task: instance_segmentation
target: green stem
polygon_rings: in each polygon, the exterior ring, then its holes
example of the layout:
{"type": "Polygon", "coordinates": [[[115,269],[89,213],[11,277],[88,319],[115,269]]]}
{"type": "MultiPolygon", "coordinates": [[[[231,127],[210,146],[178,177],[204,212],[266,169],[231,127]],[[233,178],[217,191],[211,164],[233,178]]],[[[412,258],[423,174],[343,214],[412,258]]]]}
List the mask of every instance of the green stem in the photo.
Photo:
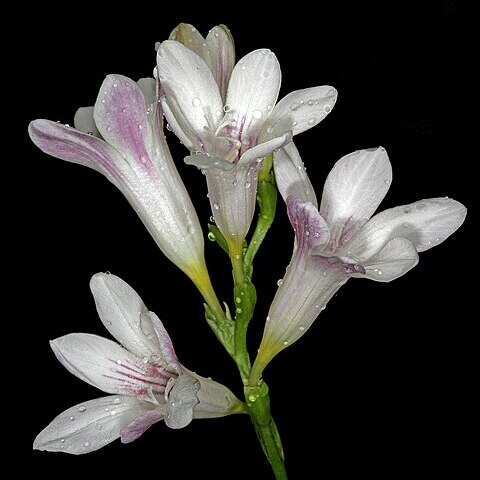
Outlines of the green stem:
{"type": "Polygon", "coordinates": [[[287,480],[287,475],[284,463],[284,459],[283,450],[280,437],[274,421],[271,415],[269,393],[267,385],[263,383],[258,387],[245,387],[244,391],[248,409],[258,438],[265,454],[273,470],[276,480],[287,480]]]}

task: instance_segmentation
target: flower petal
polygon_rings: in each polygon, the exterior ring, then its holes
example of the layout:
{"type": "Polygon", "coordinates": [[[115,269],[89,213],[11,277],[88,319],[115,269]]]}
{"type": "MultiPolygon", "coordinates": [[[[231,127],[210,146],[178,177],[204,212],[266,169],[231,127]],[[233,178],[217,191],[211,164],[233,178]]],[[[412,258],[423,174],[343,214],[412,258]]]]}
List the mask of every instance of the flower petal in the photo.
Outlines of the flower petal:
{"type": "Polygon", "coordinates": [[[348,242],[361,228],[368,220],[377,208],[388,190],[392,177],[392,169],[385,149],[381,148],[357,151],[345,156],[337,162],[327,177],[321,201],[320,212],[330,228],[331,236],[329,251],[334,252],[340,247],[348,242]]]}
{"type": "Polygon", "coordinates": [[[115,338],[133,354],[147,361],[153,359],[157,363],[164,363],[176,370],[179,366],[171,341],[161,322],[153,312],[149,312],[139,295],[128,284],[118,277],[112,274],[98,273],[91,278],[90,287],[94,297],[98,313],[104,325],[115,338]],[[162,342],[161,347],[156,329],[160,331],[162,342]]]}
{"type": "Polygon", "coordinates": [[[260,49],[249,53],[236,64],[233,70],[228,87],[226,103],[227,115],[231,121],[235,121],[239,133],[236,137],[241,141],[244,137],[249,138],[253,135],[258,136],[257,130],[262,126],[277,100],[281,82],[281,73],[280,66],[276,57],[270,50],[260,49]]]}
{"type": "Polygon", "coordinates": [[[279,137],[274,138],[265,142],[259,144],[253,147],[246,150],[238,161],[238,165],[249,164],[256,160],[262,159],[266,156],[278,149],[283,147],[291,142],[292,136],[291,132],[287,132],[279,137]]]}
{"type": "Polygon", "coordinates": [[[329,243],[330,233],[327,225],[315,206],[309,202],[305,202],[297,197],[291,196],[286,199],[288,216],[295,232],[296,246],[300,255],[304,255],[309,251],[316,247],[322,247],[329,243]]]}
{"type": "Polygon", "coordinates": [[[305,168],[295,144],[292,142],[274,153],[274,165],[275,179],[279,190],[285,202],[288,196],[295,196],[306,202],[309,202],[318,208],[318,204],[315,192],[307,174],[305,168]]]}
{"type": "Polygon", "coordinates": [[[152,134],[147,117],[147,103],[144,96],[137,83],[126,77],[119,75],[108,75],[102,85],[94,109],[94,116],[97,127],[104,139],[122,153],[135,160],[139,164],[144,164],[151,157],[153,142],[152,134]]]}
{"type": "Polygon", "coordinates": [[[68,409],[56,417],[35,439],[33,448],[39,450],[77,454],[85,454],[99,449],[118,438],[121,430],[138,416],[155,407],[150,403],[142,402],[134,398],[122,396],[108,396],[82,403],[68,409]]]}
{"type": "Polygon", "coordinates": [[[367,274],[358,276],[381,282],[388,282],[402,276],[415,266],[418,262],[418,254],[413,244],[408,240],[404,238],[394,238],[388,242],[380,252],[363,264],[367,274]]]}
{"type": "Polygon", "coordinates": [[[221,95],[223,100],[225,100],[230,77],[235,64],[235,48],[233,38],[228,28],[224,25],[220,25],[212,28],[207,36],[206,41],[207,47],[211,55],[211,68],[220,90],[221,95]]]}
{"type": "Polygon", "coordinates": [[[152,394],[163,394],[168,380],[175,373],[163,366],[149,362],[145,362],[114,342],[95,335],[78,333],[64,336],[49,342],[57,358],[68,371],[86,382],[108,393],[129,395],[152,401],[152,394]]]}
{"type": "MultiPolygon", "coordinates": [[[[156,409],[148,411],[137,417],[120,431],[121,442],[125,444],[133,441],[137,439],[149,428],[154,424],[164,419],[164,408],[157,408],[156,409]]],[[[163,405],[159,406],[163,407],[163,405]]]]}
{"type": "Polygon", "coordinates": [[[239,400],[227,387],[209,378],[203,377],[191,371],[187,370],[188,373],[200,382],[200,388],[197,393],[199,402],[194,409],[194,419],[215,418],[226,416],[232,414],[243,413],[247,413],[245,404],[239,400]]]}
{"type": "Polygon", "coordinates": [[[119,168],[119,164],[123,161],[118,152],[102,140],[93,136],[80,131],[49,120],[38,119],[31,122],[29,126],[29,134],[34,144],[44,152],[57,158],[89,167],[102,173],[112,182],[117,185],[122,180],[122,173],[119,168]]]}
{"type": "Polygon", "coordinates": [[[465,219],[467,210],[461,203],[449,198],[433,198],[386,210],[376,215],[365,225],[348,246],[349,250],[360,259],[368,260],[378,253],[390,239],[399,237],[409,239],[419,253],[440,244],[459,228],[465,219]]]}
{"type": "Polygon", "coordinates": [[[264,126],[263,133],[268,139],[272,136],[279,136],[289,130],[293,131],[294,135],[301,133],[311,128],[321,122],[331,111],[336,103],[338,92],[334,87],[328,86],[318,86],[304,89],[292,92],[278,102],[268,120],[264,126]]]}
{"type": "Polygon", "coordinates": [[[250,227],[254,215],[258,177],[258,172],[262,163],[255,161],[249,164],[233,164],[222,159],[205,155],[194,155],[184,158],[187,164],[194,165],[203,170],[206,176],[210,202],[215,222],[229,244],[242,245],[250,227]]]}
{"type": "MultiPolygon", "coordinates": [[[[164,89],[167,101],[178,123],[189,126],[181,128],[184,133],[194,132],[195,137],[189,139],[192,145],[198,145],[202,141],[211,152],[214,145],[214,136],[218,122],[223,117],[223,104],[217,84],[209,67],[204,60],[191,50],[178,42],[172,41],[164,41],[157,52],[157,61],[159,78],[164,89]],[[182,121],[178,118],[181,113],[182,121]]],[[[176,127],[171,123],[172,128],[176,127]]]]}
{"type": "Polygon", "coordinates": [[[74,119],[74,125],[76,129],[84,133],[90,134],[98,138],[102,138],[97,128],[94,119],[93,114],[94,106],[84,107],[79,108],[75,114],[74,119]]]}
{"type": "Polygon", "coordinates": [[[138,79],[137,84],[141,91],[147,104],[156,104],[156,79],[149,77],[138,79]]]}
{"type": "Polygon", "coordinates": [[[211,53],[204,38],[193,25],[185,23],[180,23],[171,33],[168,40],[173,40],[179,42],[200,56],[211,69],[213,65],[211,53]]]}
{"type": "Polygon", "coordinates": [[[199,402],[197,393],[200,388],[200,382],[194,377],[187,373],[179,376],[176,380],[168,396],[165,418],[165,423],[169,428],[176,429],[183,428],[191,422],[193,418],[193,411],[195,407],[199,402]]]}

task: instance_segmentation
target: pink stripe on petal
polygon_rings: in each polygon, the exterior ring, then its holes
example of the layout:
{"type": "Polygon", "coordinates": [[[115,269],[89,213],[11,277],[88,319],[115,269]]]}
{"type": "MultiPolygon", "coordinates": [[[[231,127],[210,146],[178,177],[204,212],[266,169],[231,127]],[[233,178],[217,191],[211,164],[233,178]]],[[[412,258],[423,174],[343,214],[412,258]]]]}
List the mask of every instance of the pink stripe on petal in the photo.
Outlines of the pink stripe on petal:
{"type": "Polygon", "coordinates": [[[164,413],[161,409],[156,409],[144,413],[136,418],[130,423],[123,428],[120,432],[121,442],[125,444],[133,441],[137,439],[149,428],[154,424],[164,419],[164,413]]]}

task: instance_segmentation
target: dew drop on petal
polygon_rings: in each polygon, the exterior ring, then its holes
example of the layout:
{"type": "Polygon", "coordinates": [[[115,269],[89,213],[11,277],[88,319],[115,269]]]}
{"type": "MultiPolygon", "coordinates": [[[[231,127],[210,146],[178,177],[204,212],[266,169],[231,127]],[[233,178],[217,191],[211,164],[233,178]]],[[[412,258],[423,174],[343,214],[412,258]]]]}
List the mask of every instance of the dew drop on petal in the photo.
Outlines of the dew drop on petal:
{"type": "Polygon", "coordinates": [[[244,188],[247,189],[251,187],[251,183],[250,181],[246,181],[244,185],[244,188]]]}
{"type": "Polygon", "coordinates": [[[277,282],[277,286],[281,286],[283,283],[283,279],[279,279],[277,282]]]}
{"type": "Polygon", "coordinates": [[[107,126],[107,131],[111,131],[112,129],[112,127],[111,126],[107,126]]]}
{"type": "Polygon", "coordinates": [[[236,312],[237,314],[241,314],[242,313],[242,309],[240,308],[236,308],[236,312]]]}
{"type": "Polygon", "coordinates": [[[115,404],[119,404],[121,403],[121,399],[117,397],[116,397],[113,402],[115,404]]]}
{"type": "Polygon", "coordinates": [[[138,129],[141,130],[143,129],[143,125],[139,124],[138,125],[138,129]]]}
{"type": "Polygon", "coordinates": [[[252,112],[252,116],[256,119],[260,119],[262,117],[262,113],[261,111],[257,109],[252,112]]]}
{"type": "Polygon", "coordinates": [[[201,102],[199,98],[195,97],[194,99],[193,97],[192,104],[195,108],[196,107],[200,106],[201,102]]]}
{"type": "Polygon", "coordinates": [[[216,236],[212,233],[214,232],[209,232],[207,236],[207,238],[211,241],[216,241],[216,236]]]}
{"type": "Polygon", "coordinates": [[[300,105],[298,103],[294,103],[290,105],[290,109],[293,111],[297,110],[298,109],[300,105]]]}
{"type": "Polygon", "coordinates": [[[74,421],[75,419],[75,417],[71,416],[70,415],[70,419],[69,417],[70,421],[74,421]]]}
{"type": "Polygon", "coordinates": [[[224,112],[226,113],[230,111],[231,109],[231,105],[227,104],[225,104],[223,108],[224,112]]]}
{"type": "Polygon", "coordinates": [[[299,327],[300,332],[301,331],[305,331],[305,326],[301,325],[299,327]]]}
{"type": "Polygon", "coordinates": [[[299,124],[297,123],[299,122],[295,121],[293,122],[292,123],[292,127],[295,127],[299,124]]]}
{"type": "Polygon", "coordinates": [[[117,415],[115,414],[118,413],[114,410],[113,409],[110,413],[111,416],[117,415]]]}
{"type": "Polygon", "coordinates": [[[216,203],[215,204],[214,202],[213,207],[215,210],[219,210],[220,209],[220,205],[216,203]]]}
{"type": "Polygon", "coordinates": [[[86,411],[86,407],[83,405],[81,406],[79,406],[78,409],[79,412],[84,412],[86,411]]]}
{"type": "Polygon", "coordinates": [[[288,340],[284,340],[283,343],[284,347],[285,346],[289,344],[288,340]]]}
{"type": "Polygon", "coordinates": [[[61,443],[65,443],[65,438],[61,438],[60,441],[61,443]]]}
{"type": "Polygon", "coordinates": [[[173,131],[173,129],[169,123],[166,124],[166,129],[169,131],[173,131]]]}
{"type": "Polygon", "coordinates": [[[387,185],[390,185],[391,182],[390,179],[387,179],[383,182],[387,185]]]}
{"type": "Polygon", "coordinates": [[[330,105],[325,105],[324,107],[324,111],[327,115],[328,114],[330,113],[332,108],[331,107],[330,105]]]}
{"type": "Polygon", "coordinates": [[[308,120],[308,125],[313,126],[316,122],[317,121],[315,117],[314,119],[313,117],[308,120]]]}
{"type": "Polygon", "coordinates": [[[119,366],[120,364],[121,366],[122,362],[121,360],[117,360],[116,362],[119,366]]]}
{"type": "Polygon", "coordinates": [[[89,441],[85,441],[83,445],[86,449],[87,448],[90,446],[90,442],[89,441]]]}
{"type": "Polygon", "coordinates": [[[266,318],[266,322],[269,322],[270,320],[270,316],[267,316],[266,318]]]}

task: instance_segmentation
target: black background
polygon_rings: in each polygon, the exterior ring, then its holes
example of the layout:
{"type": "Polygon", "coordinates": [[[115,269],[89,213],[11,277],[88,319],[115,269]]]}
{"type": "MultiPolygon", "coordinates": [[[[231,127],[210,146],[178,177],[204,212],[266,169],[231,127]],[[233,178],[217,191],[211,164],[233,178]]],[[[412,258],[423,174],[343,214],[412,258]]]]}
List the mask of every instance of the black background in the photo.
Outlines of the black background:
{"type": "MultiPolygon", "coordinates": [[[[104,75],[119,72],[135,79],[151,75],[155,60],[154,42],[163,40],[180,21],[193,23],[204,35],[215,24],[226,23],[236,39],[237,59],[255,48],[272,48],[281,63],[283,78],[281,96],[295,89],[324,84],[334,85],[340,93],[336,107],[323,123],[295,139],[319,196],[327,173],[338,158],[354,150],[382,145],[388,150],[395,178],[381,209],[425,198],[447,195],[464,203],[471,210],[465,226],[444,244],[421,255],[420,264],[406,276],[389,284],[354,280],[344,286],[306,336],[276,358],[264,374],[272,392],[272,408],[282,436],[291,479],[337,478],[362,474],[378,477],[443,474],[460,479],[474,448],[468,440],[472,419],[473,318],[465,303],[471,272],[476,270],[475,247],[468,246],[473,218],[469,182],[476,160],[469,144],[469,66],[472,60],[464,1],[446,0],[385,7],[318,2],[316,11],[298,2],[286,7],[225,2],[220,9],[204,1],[191,6],[135,4],[99,12],[94,6],[62,4],[30,10],[30,18],[37,20],[28,37],[24,93],[29,107],[20,124],[24,133],[31,118],[47,118],[71,124],[77,107],[93,104],[104,75]]],[[[202,320],[201,299],[189,281],[164,258],[122,195],[98,173],[45,156],[22,136],[23,164],[29,178],[29,207],[23,210],[29,274],[21,307],[27,308],[30,349],[29,391],[36,407],[29,410],[23,437],[27,453],[36,434],[65,408],[103,394],[72,376],[58,364],[48,346],[48,340],[75,331],[106,334],[97,316],[87,282],[93,273],[107,270],[122,277],[140,293],[149,308],[160,316],[172,337],[179,357],[186,366],[226,384],[241,397],[240,383],[234,366],[202,320]]],[[[157,425],[128,447],[117,442],[97,452],[80,457],[33,451],[30,462],[39,476],[64,477],[67,473],[124,475],[127,471],[153,478],[191,478],[191,472],[208,479],[272,478],[247,417],[197,421],[179,432],[157,425]]],[[[256,352],[269,304],[291,255],[293,234],[280,201],[276,223],[258,259],[254,278],[259,295],[258,314],[250,328],[251,352],[256,352]]],[[[170,134],[171,147],[204,226],[210,216],[203,176],[181,161],[186,152],[170,134]]],[[[206,256],[220,298],[231,301],[229,264],[214,245],[207,241],[206,256]]]]}

